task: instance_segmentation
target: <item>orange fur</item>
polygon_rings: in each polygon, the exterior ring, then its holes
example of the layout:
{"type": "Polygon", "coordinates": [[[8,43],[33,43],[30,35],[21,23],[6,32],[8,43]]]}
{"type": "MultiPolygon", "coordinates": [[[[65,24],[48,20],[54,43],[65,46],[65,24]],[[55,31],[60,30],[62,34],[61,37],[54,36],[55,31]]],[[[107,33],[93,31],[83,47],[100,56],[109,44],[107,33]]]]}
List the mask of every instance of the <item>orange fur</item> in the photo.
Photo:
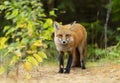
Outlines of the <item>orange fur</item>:
{"type": "Polygon", "coordinates": [[[87,41],[87,33],[85,28],[81,24],[75,23],[71,25],[72,24],[62,25],[58,24],[60,23],[56,23],[57,26],[54,27],[56,27],[54,33],[55,34],[54,37],[54,41],[57,49],[59,53],[62,52],[68,52],[72,54],[73,56],[73,61],[72,65],[75,66],[80,65],[80,63],[79,63],[82,56],[83,56],[84,61],[86,57],[87,47],[86,43],[87,41]],[[67,44],[64,44],[64,40],[65,42],[67,44]],[[82,51],[79,50],[83,49],[82,50],[82,51]]]}

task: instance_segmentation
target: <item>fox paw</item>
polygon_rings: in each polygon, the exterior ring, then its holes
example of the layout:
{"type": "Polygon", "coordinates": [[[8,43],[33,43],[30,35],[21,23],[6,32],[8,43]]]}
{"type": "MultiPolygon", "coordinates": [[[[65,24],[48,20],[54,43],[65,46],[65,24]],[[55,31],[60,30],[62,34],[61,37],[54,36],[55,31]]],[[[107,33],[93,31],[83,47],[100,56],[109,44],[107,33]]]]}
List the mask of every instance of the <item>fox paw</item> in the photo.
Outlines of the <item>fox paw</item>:
{"type": "Polygon", "coordinates": [[[70,70],[64,70],[66,71],[63,73],[68,74],[70,73],[70,70]]]}
{"type": "Polygon", "coordinates": [[[60,69],[58,73],[63,73],[63,69],[60,69]]]}

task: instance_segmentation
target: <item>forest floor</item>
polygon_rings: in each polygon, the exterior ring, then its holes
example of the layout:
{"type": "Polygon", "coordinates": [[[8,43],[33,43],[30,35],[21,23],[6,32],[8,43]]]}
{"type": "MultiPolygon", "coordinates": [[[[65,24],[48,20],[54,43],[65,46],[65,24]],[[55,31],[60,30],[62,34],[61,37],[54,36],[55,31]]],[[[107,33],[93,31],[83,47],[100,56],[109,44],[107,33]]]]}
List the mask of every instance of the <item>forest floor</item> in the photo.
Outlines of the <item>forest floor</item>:
{"type": "Polygon", "coordinates": [[[25,70],[24,70],[22,66],[19,66],[19,73],[17,77],[14,71],[10,72],[6,77],[6,75],[0,76],[0,83],[120,83],[120,64],[110,63],[97,63],[97,66],[96,64],[92,65],[89,64],[85,70],[83,70],[80,68],[72,68],[70,74],[61,74],[57,73],[58,71],[58,65],[54,64],[47,64],[43,65],[36,69],[36,68],[30,72],[28,73],[27,74],[25,70]]]}

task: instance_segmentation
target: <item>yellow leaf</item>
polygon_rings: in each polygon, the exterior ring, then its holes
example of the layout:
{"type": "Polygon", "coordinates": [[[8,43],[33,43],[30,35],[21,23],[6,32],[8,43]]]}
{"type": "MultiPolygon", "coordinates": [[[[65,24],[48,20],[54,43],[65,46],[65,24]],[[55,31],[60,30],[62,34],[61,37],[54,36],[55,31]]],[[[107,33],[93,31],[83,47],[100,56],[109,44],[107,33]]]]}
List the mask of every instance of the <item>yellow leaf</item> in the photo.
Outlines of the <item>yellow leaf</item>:
{"type": "Polygon", "coordinates": [[[27,57],[27,58],[29,62],[36,66],[38,66],[38,62],[37,61],[34,57],[30,56],[27,57]]]}
{"type": "Polygon", "coordinates": [[[0,70],[0,74],[3,74],[5,72],[5,68],[3,67],[1,67],[0,70]]]}
{"type": "Polygon", "coordinates": [[[5,46],[5,44],[8,39],[9,38],[3,37],[1,37],[0,40],[1,41],[0,44],[0,49],[4,48],[5,46]]]}
{"type": "Polygon", "coordinates": [[[35,46],[39,47],[43,45],[41,40],[37,40],[32,44],[35,46]]]}
{"type": "Polygon", "coordinates": [[[32,54],[37,52],[35,51],[27,50],[26,53],[28,54],[32,54]]]}
{"type": "Polygon", "coordinates": [[[23,46],[24,44],[24,42],[22,40],[20,43],[20,46],[23,46]]]}
{"type": "Polygon", "coordinates": [[[49,19],[49,18],[45,21],[50,25],[54,24],[53,23],[52,19],[49,19]]]}
{"type": "Polygon", "coordinates": [[[21,38],[16,38],[16,41],[19,41],[20,39],[21,38]]]}
{"type": "Polygon", "coordinates": [[[34,47],[35,46],[39,47],[43,45],[42,43],[36,43],[38,42],[34,43],[34,47]]]}
{"type": "Polygon", "coordinates": [[[42,57],[43,58],[47,59],[47,56],[44,52],[40,51],[39,53],[38,51],[38,55],[42,57]]]}
{"type": "Polygon", "coordinates": [[[36,50],[36,46],[32,44],[30,48],[30,49],[35,50],[36,50]]]}
{"type": "Polygon", "coordinates": [[[23,41],[21,41],[18,47],[18,49],[22,49],[23,48],[27,46],[25,46],[23,41]]]}
{"type": "Polygon", "coordinates": [[[28,27],[27,25],[28,32],[28,34],[31,38],[33,35],[33,30],[34,24],[32,22],[28,21],[28,27]]]}
{"type": "Polygon", "coordinates": [[[32,66],[30,62],[27,61],[23,63],[24,68],[28,71],[31,71],[32,70],[32,66]]]}
{"type": "Polygon", "coordinates": [[[29,50],[25,52],[28,54],[32,54],[34,52],[30,50],[29,50]]]}
{"type": "Polygon", "coordinates": [[[38,61],[39,62],[43,62],[42,58],[37,54],[33,54],[33,55],[38,61]]]}
{"type": "Polygon", "coordinates": [[[19,27],[22,28],[26,28],[28,26],[25,24],[20,24],[19,27]]]}

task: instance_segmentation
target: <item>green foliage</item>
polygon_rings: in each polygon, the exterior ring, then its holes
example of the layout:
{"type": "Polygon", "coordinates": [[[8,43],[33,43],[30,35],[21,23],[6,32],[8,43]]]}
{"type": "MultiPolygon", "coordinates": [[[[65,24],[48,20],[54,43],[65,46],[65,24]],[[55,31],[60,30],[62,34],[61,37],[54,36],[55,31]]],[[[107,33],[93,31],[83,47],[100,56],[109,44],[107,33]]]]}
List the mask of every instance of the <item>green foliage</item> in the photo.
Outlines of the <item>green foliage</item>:
{"type": "Polygon", "coordinates": [[[120,1],[118,0],[112,0],[113,4],[112,2],[112,14],[114,18],[113,17],[113,21],[120,21],[120,1]]]}
{"type": "Polygon", "coordinates": [[[87,30],[87,33],[88,37],[87,37],[89,42],[87,42],[93,46],[93,47],[102,48],[104,47],[104,40],[103,42],[104,34],[104,29],[102,25],[102,22],[100,20],[96,20],[96,21],[90,23],[86,22],[80,23],[85,26],[87,30]],[[98,39],[99,37],[99,41],[98,39]]]}
{"type": "MultiPolygon", "coordinates": [[[[89,42],[88,49],[88,60],[94,60],[92,61],[97,60],[99,60],[103,58],[107,58],[111,59],[118,58],[120,55],[119,50],[120,49],[116,48],[118,45],[118,44],[115,46],[110,45],[112,46],[110,47],[108,47],[107,51],[105,51],[104,46],[104,29],[101,22],[99,20],[95,20],[97,21],[91,23],[87,23],[83,22],[82,24],[86,27],[88,34],[88,44],[89,42]],[[112,49],[113,47],[115,48],[113,49],[112,49]],[[109,51],[110,50],[112,51],[109,51]]],[[[119,31],[119,26],[115,32],[109,28],[107,33],[108,37],[108,41],[107,39],[108,44],[113,42],[116,43],[114,42],[119,42],[120,40],[120,36],[118,35],[119,31]]]]}
{"type": "MultiPolygon", "coordinates": [[[[91,46],[99,48],[104,48],[104,41],[105,43],[104,36],[105,32],[104,31],[104,26],[102,25],[104,25],[100,20],[96,20],[96,21],[90,23],[86,22],[83,22],[80,24],[84,25],[87,30],[88,39],[88,43],[92,45],[91,46]]],[[[118,42],[120,41],[120,36],[118,35],[119,33],[119,26],[116,31],[116,28],[113,32],[113,29],[110,29],[112,28],[108,26],[107,33],[107,41],[108,47],[110,45],[114,45],[118,42]]]]}
{"type": "MultiPolygon", "coordinates": [[[[5,23],[1,32],[3,32],[2,36],[0,38],[1,42],[0,43],[0,56],[2,57],[1,59],[3,63],[0,65],[2,65],[0,68],[0,74],[1,74],[6,71],[9,71],[9,69],[17,64],[22,62],[26,70],[28,70],[28,71],[32,69],[32,66],[38,66],[41,61],[42,63],[44,58],[47,59],[47,57],[45,53],[44,54],[44,49],[48,47],[47,46],[45,43],[42,43],[47,40],[51,40],[51,36],[50,35],[53,31],[52,24],[53,22],[51,18],[47,18],[47,17],[44,12],[44,10],[42,7],[42,3],[39,1],[41,0],[4,0],[0,2],[0,13],[5,15],[3,20],[5,23]]],[[[51,11],[50,14],[55,16],[54,11],[51,11]]]]}
{"type": "Polygon", "coordinates": [[[109,47],[107,50],[108,55],[107,53],[108,56],[106,56],[110,59],[116,59],[120,58],[120,50],[119,52],[120,48],[120,42],[118,42],[117,45],[109,47]]]}
{"type": "Polygon", "coordinates": [[[58,9],[63,10],[68,10],[68,9],[73,12],[75,11],[75,8],[72,0],[63,0],[58,7],[58,9]]]}
{"type": "Polygon", "coordinates": [[[87,56],[88,60],[93,61],[99,60],[103,58],[105,58],[105,50],[100,48],[96,48],[92,46],[88,45],[88,52],[87,56]]]}
{"type": "MultiPolygon", "coordinates": [[[[120,41],[120,36],[118,35],[116,35],[116,39],[119,43],[120,41]]],[[[117,30],[118,34],[120,31],[120,27],[118,27],[117,30]]]]}
{"type": "Polygon", "coordinates": [[[119,52],[120,48],[120,42],[118,42],[117,45],[108,47],[106,50],[100,48],[96,48],[89,45],[88,48],[88,60],[93,61],[100,60],[104,58],[108,59],[109,60],[114,60],[112,59],[117,60],[118,59],[119,61],[120,55],[120,50],[119,52]]]}

